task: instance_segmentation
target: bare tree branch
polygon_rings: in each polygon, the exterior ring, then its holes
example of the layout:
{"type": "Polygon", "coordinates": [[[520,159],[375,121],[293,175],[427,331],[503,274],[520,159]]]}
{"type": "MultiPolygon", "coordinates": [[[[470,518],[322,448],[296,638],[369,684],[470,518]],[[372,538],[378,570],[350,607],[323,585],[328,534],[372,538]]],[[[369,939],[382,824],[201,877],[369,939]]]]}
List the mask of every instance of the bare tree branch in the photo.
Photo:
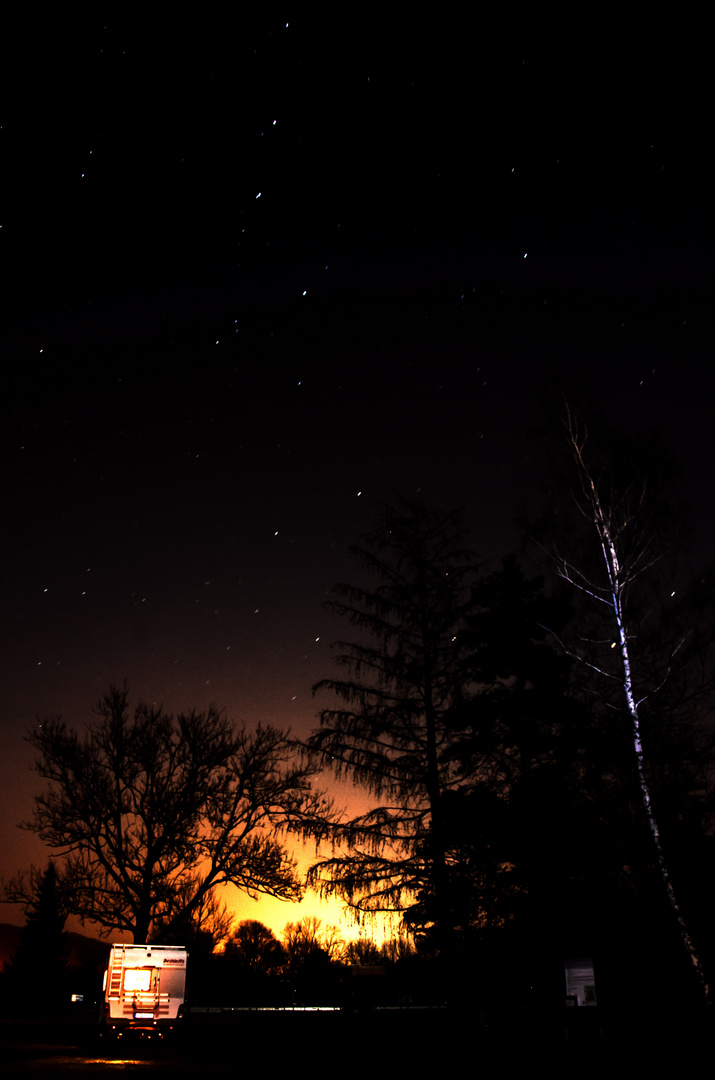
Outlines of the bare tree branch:
{"type": "Polygon", "coordinates": [[[553,566],[557,575],[608,608],[616,636],[615,647],[620,663],[616,673],[609,672],[573,650],[565,650],[587,667],[619,685],[631,724],[631,737],[640,796],[656,854],[660,874],[668,901],[677,919],[682,940],[709,1002],[711,991],[675,893],[665,856],[646,773],[642,738],[640,708],[647,699],[662,689],[669,676],[672,659],[683,643],[674,648],[661,683],[637,697],[636,693],[632,650],[635,638],[628,612],[627,597],[634,582],[660,560],[649,528],[646,508],[647,486],[645,482],[636,493],[633,485],[627,486],[619,497],[610,492],[602,493],[602,479],[596,476],[586,456],[587,432],[581,429],[567,405],[564,425],[581,495],[576,502],[583,517],[593,525],[606,584],[603,589],[595,589],[581,571],[574,571],[562,552],[553,552],[553,566]]]}
{"type": "Polygon", "coordinates": [[[39,724],[27,737],[38,753],[35,769],[48,785],[36,798],[34,816],[23,826],[33,831],[63,859],[63,884],[71,910],[85,920],[132,933],[136,941],[171,932],[190,917],[200,920],[215,888],[230,883],[252,895],[263,893],[287,900],[300,899],[303,887],[284,841],[289,833],[319,836],[333,816],[332,803],[310,785],[317,770],[296,760],[296,745],[287,733],[261,725],[252,733],[233,725],[216,708],[174,716],[141,703],[130,711],[127,689],[111,688],[98,705],[95,719],[82,737],[58,719],[39,724]]]}

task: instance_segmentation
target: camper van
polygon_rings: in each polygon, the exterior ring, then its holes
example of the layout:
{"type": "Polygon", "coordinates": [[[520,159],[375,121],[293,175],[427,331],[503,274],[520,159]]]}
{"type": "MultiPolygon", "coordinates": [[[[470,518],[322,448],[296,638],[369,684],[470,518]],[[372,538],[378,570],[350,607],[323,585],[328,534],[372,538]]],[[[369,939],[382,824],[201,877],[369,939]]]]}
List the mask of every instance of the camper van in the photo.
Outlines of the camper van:
{"type": "Polygon", "coordinates": [[[188,952],[184,946],[165,946],[122,944],[114,944],[111,949],[107,970],[104,975],[102,1012],[100,1026],[102,1033],[119,1036],[131,1033],[139,1035],[160,1037],[168,1030],[174,1030],[179,1026],[185,1011],[185,989],[188,952]]]}

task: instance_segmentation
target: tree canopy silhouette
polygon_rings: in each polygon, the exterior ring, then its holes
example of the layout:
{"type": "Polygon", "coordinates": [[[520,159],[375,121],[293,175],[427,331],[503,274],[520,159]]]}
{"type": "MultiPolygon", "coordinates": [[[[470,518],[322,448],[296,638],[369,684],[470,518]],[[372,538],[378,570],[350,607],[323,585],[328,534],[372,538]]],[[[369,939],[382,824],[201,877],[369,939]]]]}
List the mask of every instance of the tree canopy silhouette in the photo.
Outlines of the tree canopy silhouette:
{"type": "Polygon", "coordinates": [[[20,932],[19,948],[3,972],[3,989],[10,1010],[31,1006],[33,1013],[53,1012],[60,1006],[66,988],[69,947],[64,927],[66,919],[61,888],[54,863],[50,861],[44,871],[31,874],[31,893],[27,907],[26,924],[20,932]],[[42,985],[38,993],[38,973],[41,973],[42,985]]]}
{"type": "Polygon", "coordinates": [[[280,973],[286,961],[284,950],[272,930],[260,921],[247,919],[241,921],[226,943],[225,954],[227,958],[235,960],[241,969],[255,976],[268,976],[280,973]]]}
{"type": "MultiPolygon", "coordinates": [[[[205,900],[219,885],[232,884],[253,896],[263,893],[287,900],[299,899],[303,888],[285,841],[288,833],[305,835],[319,831],[331,812],[329,801],[312,787],[314,769],[297,759],[294,742],[286,732],[260,725],[253,733],[232,723],[215,708],[172,716],[159,706],[140,703],[131,711],[127,689],[111,688],[98,704],[93,719],[82,736],[59,719],[40,724],[27,737],[38,753],[35,769],[49,785],[36,799],[34,817],[23,826],[33,831],[62,858],[62,881],[67,910],[104,928],[131,932],[135,941],[170,937],[176,927],[212,908],[205,900]]],[[[22,881],[18,881],[7,898],[22,900],[22,881]]]]}
{"type": "Polygon", "coordinates": [[[328,961],[336,960],[344,947],[344,943],[339,928],[331,924],[324,925],[320,919],[314,916],[306,916],[298,921],[287,923],[282,933],[283,947],[288,969],[294,973],[319,953],[328,961]]]}
{"type": "Polygon", "coordinates": [[[320,727],[307,742],[322,763],[367,788],[377,806],[343,824],[335,835],[345,847],[337,854],[314,865],[308,879],[328,894],[336,894],[360,912],[403,911],[425,887],[435,898],[433,920],[446,931],[450,922],[446,860],[447,847],[445,799],[464,782],[449,752],[453,736],[449,714],[468,692],[463,636],[473,568],[458,516],[431,511],[417,504],[384,509],[378,528],[353,551],[378,581],[372,588],[336,586],[339,599],[329,605],[355,627],[358,640],[338,642],[337,664],[347,672],[347,677],[323,679],[313,691],[334,693],[342,704],[320,710],[320,727]]]}

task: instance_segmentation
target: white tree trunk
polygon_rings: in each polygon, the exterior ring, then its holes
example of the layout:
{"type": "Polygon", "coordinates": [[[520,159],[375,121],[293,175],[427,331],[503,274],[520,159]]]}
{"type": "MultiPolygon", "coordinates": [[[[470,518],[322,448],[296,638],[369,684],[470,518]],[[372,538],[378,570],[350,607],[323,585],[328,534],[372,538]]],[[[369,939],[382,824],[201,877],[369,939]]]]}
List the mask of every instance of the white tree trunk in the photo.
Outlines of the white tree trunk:
{"type": "Polygon", "coordinates": [[[597,533],[608,580],[608,590],[600,590],[582,575],[575,573],[565,560],[559,559],[559,574],[596,600],[603,602],[610,608],[618,633],[618,649],[622,667],[622,686],[632,726],[632,739],[641,799],[654,845],[660,874],[670,906],[676,916],[682,940],[692,965],[699,979],[708,1004],[712,1004],[711,990],[678,902],[665,858],[645,771],[638,702],[634,690],[628,631],[624,609],[624,592],[632,581],[649,563],[649,554],[645,546],[637,555],[630,567],[624,567],[620,556],[619,537],[619,525],[602,503],[598,489],[583,455],[584,440],[579,438],[572,417],[568,415],[567,429],[572,450],[579,474],[586,506],[581,508],[585,515],[591,518],[597,533]]]}

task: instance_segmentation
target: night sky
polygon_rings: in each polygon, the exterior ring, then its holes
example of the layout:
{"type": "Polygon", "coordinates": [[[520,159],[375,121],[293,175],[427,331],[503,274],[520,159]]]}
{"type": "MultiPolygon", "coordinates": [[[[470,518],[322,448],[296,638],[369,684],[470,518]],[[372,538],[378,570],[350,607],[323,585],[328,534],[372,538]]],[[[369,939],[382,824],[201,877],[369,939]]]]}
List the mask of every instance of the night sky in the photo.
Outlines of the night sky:
{"type": "MultiPolygon", "coordinates": [[[[97,15],[32,22],[4,35],[2,115],[2,394],[3,500],[0,683],[0,875],[45,859],[44,849],[15,825],[30,813],[35,780],[23,734],[38,716],[58,715],[80,725],[109,684],[127,681],[132,694],[176,710],[216,703],[251,726],[261,720],[308,734],[317,713],[310,686],[331,673],[330,642],[342,631],[321,608],[334,582],[359,576],[346,551],[372,523],[376,501],[419,498],[446,510],[463,506],[476,551],[487,568],[518,543],[517,514],[544,505],[543,403],[559,378],[622,429],[659,432],[666,453],[679,460],[693,512],[696,564],[709,563],[713,524],[713,215],[711,148],[712,66],[702,25],[519,24],[513,19],[332,14],[319,18],[285,10],[276,14],[103,20],[97,15]]],[[[276,926],[317,908],[252,904],[239,912],[276,926]]]]}

